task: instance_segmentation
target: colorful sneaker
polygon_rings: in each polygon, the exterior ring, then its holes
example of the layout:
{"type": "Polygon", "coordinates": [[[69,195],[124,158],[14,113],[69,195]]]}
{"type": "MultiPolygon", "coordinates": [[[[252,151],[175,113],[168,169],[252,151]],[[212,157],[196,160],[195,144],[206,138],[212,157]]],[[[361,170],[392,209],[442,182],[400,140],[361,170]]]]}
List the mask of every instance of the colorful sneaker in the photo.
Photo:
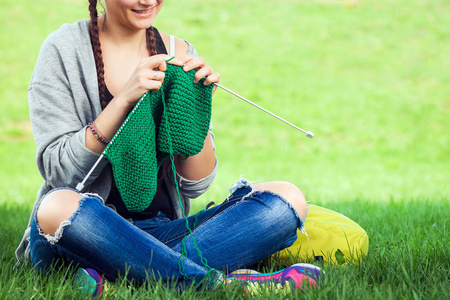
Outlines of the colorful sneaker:
{"type": "Polygon", "coordinates": [[[310,286],[316,285],[322,273],[321,269],[318,267],[310,264],[298,263],[300,264],[295,264],[285,269],[272,273],[258,273],[244,272],[248,270],[240,270],[236,273],[231,273],[226,277],[230,280],[235,280],[246,281],[253,284],[267,285],[284,286],[287,284],[295,285],[296,289],[301,289],[304,282],[310,286]]]}
{"type": "Polygon", "coordinates": [[[93,269],[88,268],[84,269],[82,268],[78,268],[75,275],[74,284],[74,289],[80,292],[82,295],[96,297],[102,293],[104,287],[104,283],[101,276],[93,269]]]}

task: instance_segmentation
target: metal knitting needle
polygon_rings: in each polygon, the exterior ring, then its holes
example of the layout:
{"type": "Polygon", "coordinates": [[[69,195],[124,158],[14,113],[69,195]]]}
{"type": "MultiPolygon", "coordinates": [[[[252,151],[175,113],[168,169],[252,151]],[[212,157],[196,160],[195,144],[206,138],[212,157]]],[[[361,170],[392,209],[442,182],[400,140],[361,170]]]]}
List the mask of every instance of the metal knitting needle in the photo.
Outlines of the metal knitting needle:
{"type": "Polygon", "coordinates": [[[237,97],[254,106],[272,116],[283,122],[300,131],[306,134],[306,137],[310,138],[314,138],[314,134],[310,131],[306,131],[289,122],[273,113],[265,109],[253,102],[243,97],[236,93],[221,85],[217,83],[213,83],[218,87],[219,87],[224,90],[237,97]]]}
{"type": "Polygon", "coordinates": [[[103,158],[104,157],[103,153],[102,153],[95,163],[91,168],[87,175],[84,177],[83,181],[77,184],[76,189],[77,190],[81,192],[84,189],[85,185],[84,185],[95,169],[100,162],[103,158]]]}

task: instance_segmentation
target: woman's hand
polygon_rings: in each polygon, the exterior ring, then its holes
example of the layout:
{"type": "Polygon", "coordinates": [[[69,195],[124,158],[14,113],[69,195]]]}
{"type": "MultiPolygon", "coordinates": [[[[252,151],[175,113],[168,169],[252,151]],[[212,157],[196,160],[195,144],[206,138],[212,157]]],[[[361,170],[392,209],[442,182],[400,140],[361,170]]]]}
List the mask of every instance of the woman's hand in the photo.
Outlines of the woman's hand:
{"type": "MultiPolygon", "coordinates": [[[[205,59],[201,57],[195,58],[191,54],[187,54],[182,57],[174,61],[174,64],[183,65],[183,69],[186,73],[191,70],[195,70],[196,72],[194,79],[194,83],[196,83],[203,78],[206,77],[205,81],[202,83],[205,85],[209,85],[215,83],[219,83],[220,79],[220,73],[214,73],[211,67],[206,63],[205,59]]],[[[214,86],[214,91],[216,88],[214,86]]]]}
{"type": "MultiPolygon", "coordinates": [[[[127,82],[122,89],[111,101],[95,120],[96,128],[104,138],[110,140],[122,124],[130,110],[136,104],[143,94],[149,90],[160,90],[165,77],[164,71],[167,69],[166,61],[171,57],[167,55],[155,55],[141,60],[127,82]]],[[[97,140],[87,127],[85,142],[87,148],[99,154],[104,150],[105,145],[97,140]]]]}
{"type": "Polygon", "coordinates": [[[123,88],[115,98],[125,104],[127,108],[131,109],[137,102],[143,94],[149,90],[159,90],[161,87],[165,77],[165,72],[167,68],[166,61],[171,57],[167,55],[155,55],[141,60],[123,88]]]}
{"type": "MultiPolygon", "coordinates": [[[[197,154],[186,159],[177,155],[175,162],[177,173],[187,180],[199,180],[205,177],[213,171],[216,163],[216,158],[211,135],[208,133],[205,139],[204,146],[200,153],[197,154]]],[[[204,85],[209,85],[215,83],[219,83],[220,79],[219,73],[214,73],[211,67],[205,63],[205,59],[201,57],[195,59],[191,54],[187,54],[178,59],[171,60],[169,63],[174,65],[183,66],[183,70],[187,72],[191,70],[195,70],[194,83],[196,83],[200,80],[205,77],[204,85]]],[[[214,86],[213,93],[215,92],[216,86],[214,86]]]]}

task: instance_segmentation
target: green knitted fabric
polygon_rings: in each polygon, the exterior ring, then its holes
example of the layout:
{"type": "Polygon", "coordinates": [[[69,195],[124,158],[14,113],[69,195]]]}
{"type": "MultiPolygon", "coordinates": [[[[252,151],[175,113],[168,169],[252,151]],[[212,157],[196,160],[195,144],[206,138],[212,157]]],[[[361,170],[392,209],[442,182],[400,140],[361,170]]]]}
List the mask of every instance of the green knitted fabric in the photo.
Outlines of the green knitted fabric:
{"type": "Polygon", "coordinates": [[[117,187],[126,206],[129,211],[142,211],[149,206],[156,192],[157,186],[157,176],[159,168],[172,149],[173,154],[189,157],[199,153],[203,147],[204,141],[208,133],[211,115],[212,90],[214,85],[204,86],[202,80],[193,85],[195,71],[184,72],[181,67],[168,64],[164,81],[160,90],[147,92],[143,95],[106,148],[103,153],[112,164],[113,172],[117,187]]]}

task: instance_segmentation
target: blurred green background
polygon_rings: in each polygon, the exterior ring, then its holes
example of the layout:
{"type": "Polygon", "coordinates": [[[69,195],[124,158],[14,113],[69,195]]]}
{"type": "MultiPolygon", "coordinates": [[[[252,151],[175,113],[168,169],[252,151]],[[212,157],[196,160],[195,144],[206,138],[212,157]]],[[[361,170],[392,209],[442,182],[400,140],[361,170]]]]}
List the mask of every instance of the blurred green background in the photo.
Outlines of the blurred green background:
{"type": "MultiPolygon", "coordinates": [[[[304,129],[314,132],[315,136],[311,141],[301,133],[221,90],[214,95],[213,120],[220,171],[211,189],[195,203],[194,209],[199,209],[212,200],[217,202],[226,197],[227,189],[241,176],[254,181],[285,180],[298,184],[312,204],[327,205],[343,201],[389,202],[417,200],[448,201],[450,196],[450,133],[450,14],[450,2],[446,0],[409,0],[364,1],[354,9],[347,9],[341,0],[247,0],[166,1],[155,25],[158,29],[192,42],[201,56],[221,75],[221,84],[266,108],[304,129]]],[[[28,116],[27,88],[41,44],[47,35],[63,24],[88,17],[87,0],[43,0],[27,1],[1,0],[0,5],[0,161],[0,201],[32,207],[41,179],[35,164],[35,148],[28,116]]]]}

